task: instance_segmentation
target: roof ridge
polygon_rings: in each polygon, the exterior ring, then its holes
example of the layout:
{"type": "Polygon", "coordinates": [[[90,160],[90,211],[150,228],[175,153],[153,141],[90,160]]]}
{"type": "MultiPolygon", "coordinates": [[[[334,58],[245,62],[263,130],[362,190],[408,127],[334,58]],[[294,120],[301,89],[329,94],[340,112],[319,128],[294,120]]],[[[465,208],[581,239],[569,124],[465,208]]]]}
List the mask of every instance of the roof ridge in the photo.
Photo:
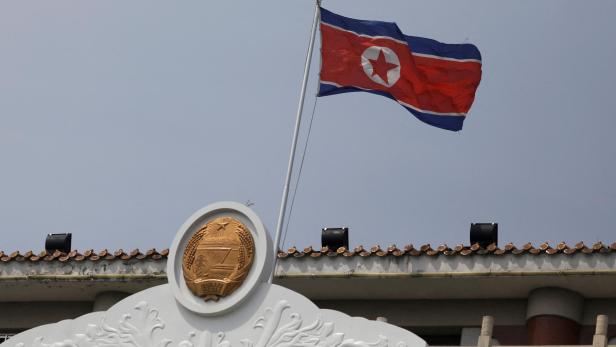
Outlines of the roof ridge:
{"type": "MultiPolygon", "coordinates": [[[[452,248],[445,244],[441,244],[435,248],[428,244],[424,244],[416,248],[411,243],[399,249],[395,244],[384,248],[377,244],[371,247],[360,246],[345,248],[331,249],[327,247],[311,247],[299,248],[294,246],[285,251],[278,251],[278,258],[300,258],[304,257],[317,258],[322,256],[333,257],[351,257],[355,256],[366,257],[373,256],[380,257],[391,256],[395,257],[408,256],[457,256],[480,255],[492,255],[499,256],[507,254],[518,255],[524,254],[535,255],[555,255],[559,254],[570,255],[578,253],[583,254],[604,254],[616,252],[616,242],[608,243],[598,241],[589,246],[582,242],[571,245],[561,242],[552,246],[547,242],[543,242],[535,246],[529,242],[517,248],[512,242],[500,247],[493,243],[484,248],[478,244],[468,245],[458,244],[452,248]]],[[[97,252],[91,249],[83,251],[73,250],[67,253],[59,251],[49,252],[44,250],[38,253],[31,250],[23,252],[19,251],[7,252],[0,250],[0,264],[14,261],[19,262],[59,261],[60,262],[79,261],[120,260],[124,261],[133,260],[156,260],[167,259],[169,252],[168,248],[158,251],[154,248],[142,252],[137,248],[130,251],[125,251],[121,248],[114,251],[103,249],[97,252]]]]}
{"type": "Polygon", "coordinates": [[[81,252],[77,250],[73,250],[69,252],[64,252],[57,250],[53,252],[43,251],[36,253],[31,250],[27,251],[22,254],[19,250],[9,253],[0,250],[0,264],[13,261],[22,262],[28,261],[33,262],[45,261],[46,262],[57,261],[61,262],[78,261],[78,262],[88,260],[92,261],[107,260],[118,260],[127,261],[132,259],[141,260],[145,260],[149,259],[154,260],[167,259],[170,250],[167,248],[157,251],[154,247],[145,253],[141,253],[138,248],[126,253],[121,249],[112,252],[105,249],[98,252],[91,249],[81,252]]]}
{"type": "Polygon", "coordinates": [[[393,245],[386,248],[376,245],[367,248],[361,245],[355,247],[332,249],[325,247],[306,247],[301,250],[294,246],[285,251],[278,251],[278,258],[300,258],[304,257],[317,258],[323,256],[333,257],[340,256],[348,257],[357,256],[363,257],[374,256],[380,257],[389,256],[399,257],[404,256],[436,256],[440,255],[449,256],[490,255],[500,256],[506,254],[519,255],[523,254],[536,255],[555,255],[559,254],[570,255],[577,253],[583,254],[604,253],[616,252],[616,241],[610,244],[599,241],[589,246],[581,242],[572,245],[562,242],[552,246],[547,242],[542,242],[535,246],[530,241],[517,248],[512,242],[500,247],[493,243],[485,247],[478,244],[468,245],[459,244],[451,248],[444,243],[433,249],[430,244],[424,244],[417,248],[410,244],[401,249],[393,245]]]}

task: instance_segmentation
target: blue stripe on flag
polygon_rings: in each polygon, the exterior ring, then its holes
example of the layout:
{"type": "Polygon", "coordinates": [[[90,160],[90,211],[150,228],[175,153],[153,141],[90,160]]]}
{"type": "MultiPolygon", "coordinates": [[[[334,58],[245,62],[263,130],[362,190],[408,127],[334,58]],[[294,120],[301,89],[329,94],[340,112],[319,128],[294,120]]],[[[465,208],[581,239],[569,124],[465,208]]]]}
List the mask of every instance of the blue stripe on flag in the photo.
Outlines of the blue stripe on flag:
{"type": "Polygon", "coordinates": [[[398,40],[405,41],[405,37],[395,23],[389,22],[365,20],[361,20],[345,17],[331,12],[323,8],[320,8],[320,14],[322,22],[361,34],[371,36],[388,36],[398,40]]]}
{"type": "Polygon", "coordinates": [[[481,56],[477,47],[471,44],[447,44],[426,38],[404,35],[398,27],[396,23],[391,22],[364,20],[355,19],[342,16],[321,8],[321,21],[334,26],[360,34],[371,36],[387,36],[398,40],[407,42],[412,52],[416,53],[433,55],[446,58],[461,59],[472,59],[481,61],[481,56]]]}
{"type": "MultiPolygon", "coordinates": [[[[410,112],[418,119],[423,122],[442,129],[453,131],[459,131],[463,128],[463,123],[466,117],[462,116],[442,116],[421,112],[401,105],[410,112]]],[[[372,90],[365,90],[353,87],[337,87],[330,84],[320,83],[318,95],[319,97],[357,91],[366,92],[379,95],[384,96],[396,101],[398,101],[389,94],[385,92],[372,90]]]]}
{"type": "Polygon", "coordinates": [[[453,131],[458,131],[462,130],[463,124],[466,117],[462,116],[442,116],[430,114],[422,113],[406,107],[404,107],[416,116],[419,120],[423,122],[442,129],[453,131]]]}
{"type": "Polygon", "coordinates": [[[481,55],[477,47],[472,44],[445,44],[432,39],[410,36],[405,36],[407,42],[412,52],[416,53],[433,55],[441,57],[459,59],[472,59],[481,61],[481,55]]]}

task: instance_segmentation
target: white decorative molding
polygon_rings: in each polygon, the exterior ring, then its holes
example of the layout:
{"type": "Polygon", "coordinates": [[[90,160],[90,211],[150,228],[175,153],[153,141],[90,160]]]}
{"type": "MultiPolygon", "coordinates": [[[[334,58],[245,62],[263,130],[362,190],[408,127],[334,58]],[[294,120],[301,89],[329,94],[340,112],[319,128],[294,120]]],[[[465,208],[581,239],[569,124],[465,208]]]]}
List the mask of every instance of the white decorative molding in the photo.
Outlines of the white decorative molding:
{"type": "Polygon", "coordinates": [[[286,288],[268,283],[272,262],[271,240],[256,214],[243,205],[227,202],[211,205],[192,216],[179,231],[171,249],[168,267],[169,283],[150,288],[126,297],[106,311],[89,313],[73,320],[66,320],[28,330],[13,337],[4,344],[16,347],[426,347],[425,341],[408,331],[386,323],[349,316],[337,311],[320,309],[305,297],[286,288]],[[210,220],[220,216],[233,216],[247,226],[255,239],[255,260],[246,281],[233,293],[217,302],[206,302],[192,294],[186,287],[182,278],[180,256],[187,240],[194,231],[210,220]]]}
{"type": "Polygon", "coordinates": [[[386,336],[379,335],[376,342],[371,343],[350,339],[344,339],[345,333],[334,333],[335,326],[333,322],[325,322],[319,317],[310,325],[302,327],[303,321],[299,313],[293,313],[290,317],[289,322],[281,326],[281,319],[283,311],[291,307],[286,300],[280,300],[273,309],[269,307],[266,311],[271,313],[270,317],[260,316],[255,323],[255,328],[262,328],[263,332],[256,346],[249,340],[244,340],[248,343],[246,347],[287,347],[300,346],[307,347],[311,346],[326,347],[388,347],[386,336]]]}
{"type": "MultiPolygon", "coordinates": [[[[274,285],[262,284],[259,293],[263,304],[257,312],[251,312],[245,308],[233,312],[229,315],[239,317],[210,317],[191,314],[175,303],[168,285],[162,285],[134,295],[118,303],[107,312],[89,314],[82,317],[36,328],[17,335],[8,341],[15,347],[243,347],[424,347],[426,343],[412,333],[386,323],[350,317],[335,311],[319,310],[305,298],[285,288],[274,285]],[[223,324],[217,324],[219,329],[209,329],[210,324],[220,318],[223,324]],[[337,324],[354,327],[351,331],[340,329],[337,324]],[[310,324],[305,324],[304,316],[314,318],[309,320],[310,324]],[[244,321],[239,327],[232,323],[244,321]],[[209,327],[197,330],[198,326],[209,327]],[[248,313],[252,319],[246,320],[248,313]]],[[[256,305],[254,301],[247,306],[256,305]]]]}
{"type": "MultiPolygon", "coordinates": [[[[68,338],[63,340],[50,343],[46,343],[44,335],[36,337],[30,346],[35,347],[84,347],[107,346],[132,346],[136,347],[157,346],[167,346],[172,341],[164,339],[155,344],[153,336],[156,329],[164,330],[165,326],[165,322],[159,317],[159,312],[155,308],[151,308],[147,302],[142,301],[133,307],[134,314],[124,314],[117,324],[109,324],[103,315],[98,323],[88,324],[83,332],[74,334],[72,338],[68,338]]],[[[26,347],[25,343],[21,342],[15,345],[15,347],[26,347]]]]}
{"type": "MultiPolygon", "coordinates": [[[[301,314],[297,312],[292,313],[283,322],[283,312],[291,308],[291,304],[286,300],[280,300],[272,307],[267,307],[262,315],[258,316],[254,323],[252,328],[262,331],[256,341],[249,338],[244,338],[233,343],[226,339],[225,332],[220,331],[214,334],[206,329],[200,332],[190,331],[186,333],[187,338],[174,344],[172,339],[165,334],[166,323],[160,316],[160,311],[145,301],[140,301],[133,307],[132,312],[123,314],[116,324],[107,322],[106,317],[102,316],[98,323],[87,324],[84,331],[75,333],[70,337],[55,342],[47,343],[44,336],[37,336],[29,346],[22,342],[15,343],[14,347],[118,347],[122,346],[141,347],[155,346],[160,347],[176,346],[181,347],[230,347],[234,346],[251,347],[389,347],[388,338],[381,334],[377,335],[373,343],[351,338],[345,338],[345,332],[335,332],[335,322],[326,322],[319,316],[310,324],[304,325],[301,314]]],[[[407,347],[405,341],[399,341],[395,346],[400,347],[407,347]]]]}

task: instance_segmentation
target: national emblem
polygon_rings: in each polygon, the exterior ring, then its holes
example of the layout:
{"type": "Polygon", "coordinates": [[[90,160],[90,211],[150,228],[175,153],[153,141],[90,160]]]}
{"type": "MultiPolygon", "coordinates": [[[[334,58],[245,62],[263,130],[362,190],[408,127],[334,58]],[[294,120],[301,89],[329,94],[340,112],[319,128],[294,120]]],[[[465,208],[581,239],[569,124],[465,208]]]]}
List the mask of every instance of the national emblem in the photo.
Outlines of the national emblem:
{"type": "Polygon", "coordinates": [[[219,299],[230,294],[240,286],[248,274],[254,258],[254,241],[250,231],[239,221],[230,217],[219,217],[209,222],[191,237],[184,252],[182,263],[184,280],[192,293],[202,298],[206,301],[219,299]]]}

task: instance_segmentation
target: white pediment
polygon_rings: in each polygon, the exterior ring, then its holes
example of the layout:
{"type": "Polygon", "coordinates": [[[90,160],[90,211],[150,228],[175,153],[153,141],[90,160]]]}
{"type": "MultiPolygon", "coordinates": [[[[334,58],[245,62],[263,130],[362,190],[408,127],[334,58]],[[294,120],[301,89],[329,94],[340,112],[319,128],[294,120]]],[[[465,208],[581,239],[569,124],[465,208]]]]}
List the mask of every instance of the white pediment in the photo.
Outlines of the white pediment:
{"type": "Polygon", "coordinates": [[[168,346],[193,347],[426,347],[425,341],[407,330],[382,322],[349,316],[338,311],[318,309],[308,298],[286,288],[268,283],[267,279],[272,268],[271,264],[264,264],[270,257],[264,253],[271,250],[271,243],[258,217],[245,206],[233,203],[219,203],[202,210],[190,218],[178,232],[170,256],[173,261],[187,236],[194,232],[199,226],[220,214],[235,215],[243,219],[257,241],[256,251],[260,252],[255,268],[259,272],[254,275],[258,280],[247,289],[241,287],[229,298],[222,298],[217,302],[200,301],[179,284],[181,267],[176,267],[168,274],[170,283],[150,288],[132,295],[119,302],[106,311],[87,314],[77,318],[34,328],[19,334],[4,343],[9,347],[164,347],[168,346]]]}

